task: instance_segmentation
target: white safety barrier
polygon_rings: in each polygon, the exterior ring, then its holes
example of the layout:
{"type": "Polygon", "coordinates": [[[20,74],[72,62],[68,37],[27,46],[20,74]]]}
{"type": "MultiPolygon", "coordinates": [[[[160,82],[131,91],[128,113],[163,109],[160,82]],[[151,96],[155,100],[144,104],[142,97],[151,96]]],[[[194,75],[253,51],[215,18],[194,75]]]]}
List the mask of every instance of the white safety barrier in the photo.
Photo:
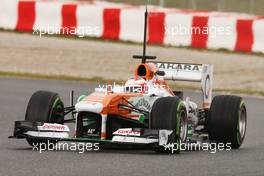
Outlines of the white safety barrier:
{"type": "MultiPolygon", "coordinates": [[[[36,1],[2,0],[0,8],[0,28],[14,30],[44,34],[60,34],[96,37],[106,39],[138,42],[142,42],[143,38],[144,12],[144,6],[134,6],[123,4],[103,2],[102,1],[80,2],[44,1],[36,1]]],[[[198,48],[221,49],[227,49],[232,51],[255,52],[259,52],[264,53],[264,17],[233,13],[225,13],[196,11],[162,8],[154,6],[149,6],[148,31],[147,39],[149,44],[156,44],[176,46],[184,46],[198,48]]]]}

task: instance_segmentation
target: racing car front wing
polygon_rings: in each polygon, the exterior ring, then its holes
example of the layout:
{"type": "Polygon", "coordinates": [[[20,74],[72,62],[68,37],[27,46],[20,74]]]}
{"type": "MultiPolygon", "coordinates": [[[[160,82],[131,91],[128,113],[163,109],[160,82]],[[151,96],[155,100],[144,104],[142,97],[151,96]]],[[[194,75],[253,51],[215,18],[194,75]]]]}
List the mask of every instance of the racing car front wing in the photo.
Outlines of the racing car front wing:
{"type": "Polygon", "coordinates": [[[68,126],[66,125],[51,123],[36,122],[22,121],[16,121],[15,124],[13,136],[8,137],[11,138],[17,138],[21,139],[26,138],[43,139],[61,141],[87,142],[93,142],[113,144],[133,145],[153,147],[163,146],[169,143],[173,143],[176,137],[173,131],[174,130],[158,129],[136,128],[123,128],[119,129],[112,134],[114,136],[110,139],[105,139],[103,140],[99,138],[92,137],[70,137],[69,133],[70,131],[68,126]]]}

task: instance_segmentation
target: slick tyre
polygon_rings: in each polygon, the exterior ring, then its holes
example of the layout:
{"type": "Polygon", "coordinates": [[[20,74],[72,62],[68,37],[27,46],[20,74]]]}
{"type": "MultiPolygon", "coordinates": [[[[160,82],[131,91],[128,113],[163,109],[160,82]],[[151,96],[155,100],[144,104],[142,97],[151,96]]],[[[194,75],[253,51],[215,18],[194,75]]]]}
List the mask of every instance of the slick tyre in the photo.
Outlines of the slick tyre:
{"type": "Polygon", "coordinates": [[[180,143],[185,141],[187,137],[187,115],[185,106],[182,100],[178,97],[163,97],[156,100],[153,105],[150,116],[150,127],[153,129],[163,129],[172,130],[174,131],[175,139],[176,140],[172,141],[174,143],[174,147],[173,151],[163,146],[158,146],[160,147],[155,148],[155,151],[159,153],[179,153],[180,151],[180,143]]]}
{"type": "MultiPolygon", "coordinates": [[[[64,106],[62,101],[58,94],[56,93],[51,92],[47,91],[36,91],[31,97],[28,104],[26,112],[25,119],[27,121],[33,122],[37,122],[56,123],[63,124],[64,118],[64,106]]],[[[42,144],[54,144],[57,142],[54,140],[39,139],[31,138],[27,138],[27,142],[32,146],[36,146],[42,144]]]]}
{"type": "Polygon", "coordinates": [[[234,149],[238,149],[242,144],[244,140],[246,131],[247,119],[247,115],[246,106],[241,97],[235,96],[225,95],[215,96],[212,102],[211,107],[209,111],[209,117],[208,121],[209,137],[210,141],[215,141],[213,142],[228,144],[234,149]]]}

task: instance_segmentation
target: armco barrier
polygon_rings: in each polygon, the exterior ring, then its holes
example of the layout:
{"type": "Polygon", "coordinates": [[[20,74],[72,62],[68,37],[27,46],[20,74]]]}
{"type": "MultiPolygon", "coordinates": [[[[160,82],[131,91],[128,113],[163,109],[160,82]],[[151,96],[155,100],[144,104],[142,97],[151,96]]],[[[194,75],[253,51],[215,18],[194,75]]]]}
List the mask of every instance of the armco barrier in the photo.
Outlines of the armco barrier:
{"type": "MultiPolygon", "coordinates": [[[[78,2],[38,1],[2,0],[0,6],[0,28],[12,30],[25,31],[27,32],[39,30],[43,32],[66,34],[76,34],[82,36],[100,37],[106,39],[141,42],[143,38],[144,10],[145,6],[132,6],[128,5],[94,1],[89,3],[78,2]],[[69,31],[64,29],[73,29],[69,31]],[[72,30],[75,28],[75,33],[72,30]]],[[[149,6],[148,33],[148,43],[157,44],[162,44],[176,46],[187,46],[198,48],[221,49],[227,49],[232,51],[255,52],[259,52],[264,53],[264,18],[245,14],[193,11],[164,8],[149,6]]]]}

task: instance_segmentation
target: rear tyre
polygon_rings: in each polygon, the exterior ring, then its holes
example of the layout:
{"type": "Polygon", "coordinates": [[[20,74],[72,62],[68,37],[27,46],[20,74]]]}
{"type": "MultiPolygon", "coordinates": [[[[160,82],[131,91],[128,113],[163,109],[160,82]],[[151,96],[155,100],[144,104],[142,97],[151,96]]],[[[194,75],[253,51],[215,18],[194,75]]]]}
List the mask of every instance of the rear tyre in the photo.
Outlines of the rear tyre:
{"type": "Polygon", "coordinates": [[[226,95],[222,95],[214,97],[209,113],[208,125],[209,131],[209,140],[219,143],[229,144],[233,149],[237,149],[241,146],[243,142],[245,137],[247,120],[247,115],[246,106],[241,97],[235,96],[226,95]]]}
{"type": "MultiPolygon", "coordinates": [[[[156,100],[153,105],[152,108],[150,116],[150,124],[152,129],[161,129],[174,130],[175,137],[175,141],[173,141],[176,146],[174,146],[174,150],[177,153],[181,152],[180,151],[180,143],[185,141],[187,137],[187,115],[185,106],[182,100],[178,97],[163,97],[156,100]]],[[[155,149],[155,151],[159,153],[171,153],[171,150],[165,149],[165,147],[161,146],[155,149]]]]}
{"type": "MultiPolygon", "coordinates": [[[[36,91],[31,97],[28,104],[26,112],[25,119],[27,121],[33,122],[37,122],[56,123],[63,124],[64,118],[64,106],[62,101],[58,94],[56,93],[45,91],[36,91]]],[[[37,139],[31,138],[27,138],[27,142],[32,146],[34,145],[34,146],[42,144],[56,144],[56,140],[37,139]]]]}

